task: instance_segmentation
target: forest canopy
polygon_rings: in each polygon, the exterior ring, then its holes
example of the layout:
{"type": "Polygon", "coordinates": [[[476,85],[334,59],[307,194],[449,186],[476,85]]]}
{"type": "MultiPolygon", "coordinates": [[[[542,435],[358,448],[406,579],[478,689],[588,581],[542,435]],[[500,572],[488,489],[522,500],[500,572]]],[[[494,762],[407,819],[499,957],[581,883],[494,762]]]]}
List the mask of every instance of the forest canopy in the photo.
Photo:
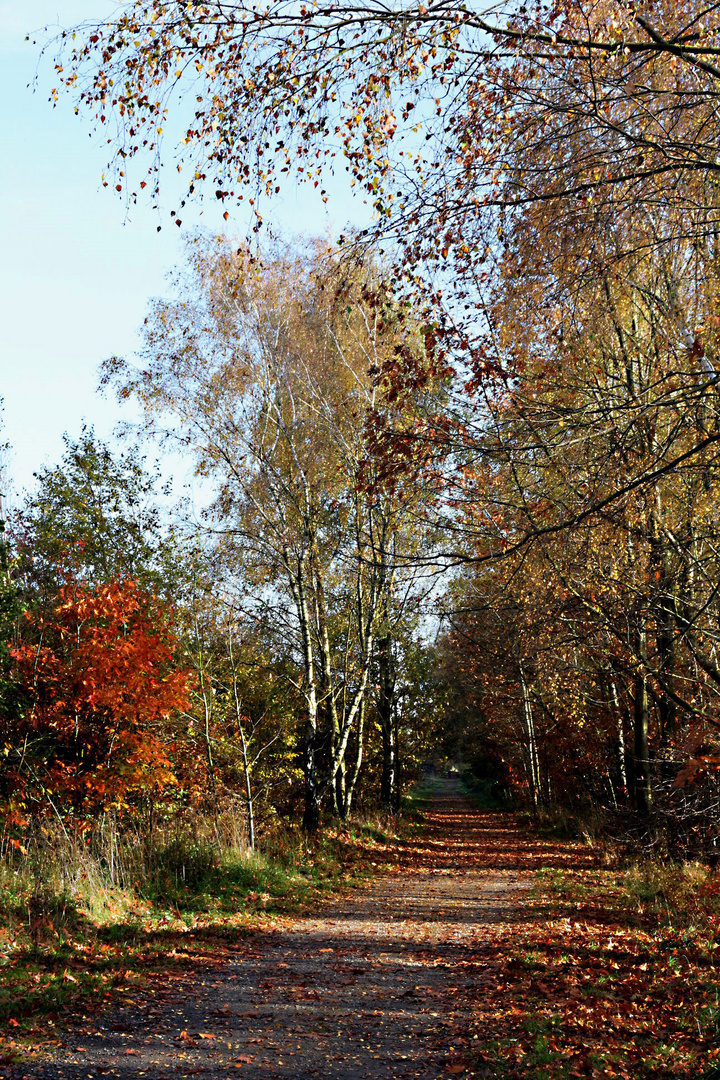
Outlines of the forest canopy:
{"type": "MultiPolygon", "coordinates": [[[[23,783],[6,819],[17,843],[30,813],[83,817],[98,794],[77,786],[89,764],[79,720],[69,726],[63,708],[97,726],[95,769],[125,769],[130,813],[173,813],[201,804],[217,823],[236,804],[252,843],[258,812],[300,817],[308,831],[372,801],[395,813],[403,782],[435,759],[463,764],[505,797],[617,818],[631,828],[665,823],[682,849],[716,844],[720,664],[718,660],[718,294],[717,110],[720,51],[718,11],[695,2],[521,4],[228,3],[134,0],[103,23],[78,27],[55,42],[57,90],[70,95],[84,120],[107,133],[109,163],[103,182],[129,200],[158,200],[169,161],[188,179],[175,224],[190,200],[251,204],[252,238],[194,237],[165,297],[150,306],[139,357],[105,361],[103,383],[141,406],[143,432],[186,454],[211,493],[202,522],[161,525],[139,454],[116,457],[87,431],[56,468],[45,471],[4,541],[3,739],[23,783]],[[375,214],[366,231],[292,247],[273,240],[273,199],[292,182],[309,183],[327,199],[332,172],[342,173],[375,214]],[[66,627],[89,603],[98,614],[93,640],[111,666],[123,641],[148,651],[144,683],[125,686],[117,702],[69,697],[76,669],[96,662],[66,627]],[[144,759],[131,746],[141,691],[144,759]]],[[[120,812],[111,784],[102,811],[120,812]]]]}

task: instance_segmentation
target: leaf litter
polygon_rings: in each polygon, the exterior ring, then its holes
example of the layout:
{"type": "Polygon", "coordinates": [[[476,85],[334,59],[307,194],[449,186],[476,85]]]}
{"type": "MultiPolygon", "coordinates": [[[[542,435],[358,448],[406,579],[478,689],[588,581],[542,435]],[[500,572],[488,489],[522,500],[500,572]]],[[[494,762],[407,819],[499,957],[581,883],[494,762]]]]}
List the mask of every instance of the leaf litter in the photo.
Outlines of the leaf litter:
{"type": "Polygon", "coordinates": [[[456,781],[438,781],[424,827],[385,855],[388,864],[369,884],[308,914],[273,918],[250,937],[241,937],[213,964],[201,963],[68,1036],[65,1044],[10,1069],[12,1080],[70,1080],[93,1075],[156,1079],[197,1074],[215,1080],[242,1073],[277,1080],[474,1077],[562,1080],[578,1077],[701,1077],[716,1059],[717,1017],[698,997],[698,988],[713,986],[715,970],[706,948],[687,940],[673,951],[673,934],[621,904],[587,845],[547,840],[520,829],[513,814],[481,812],[463,793],[456,781]]]}

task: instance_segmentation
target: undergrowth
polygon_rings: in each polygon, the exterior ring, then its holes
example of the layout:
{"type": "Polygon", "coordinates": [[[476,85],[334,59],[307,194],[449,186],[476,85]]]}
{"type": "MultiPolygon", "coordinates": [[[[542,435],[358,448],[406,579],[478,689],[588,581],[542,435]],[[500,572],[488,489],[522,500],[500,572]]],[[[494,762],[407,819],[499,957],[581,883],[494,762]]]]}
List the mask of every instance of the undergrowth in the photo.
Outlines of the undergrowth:
{"type": "Polygon", "coordinates": [[[65,1022],[115,998],[125,1000],[155,977],[228,956],[236,939],[260,923],[316,905],[322,898],[363,881],[381,865],[398,837],[391,818],[328,827],[310,841],[296,828],[276,826],[259,852],[217,843],[213,835],[157,835],[152,858],[132,858],[131,844],[121,845],[112,872],[106,857],[99,857],[85,839],[48,834],[45,843],[0,864],[0,1063],[10,1061],[22,1047],[61,1028],[65,1022]]]}
{"type": "Polygon", "coordinates": [[[463,773],[462,778],[463,790],[476,804],[481,811],[509,810],[509,799],[501,784],[494,778],[478,778],[469,773],[463,773]]]}

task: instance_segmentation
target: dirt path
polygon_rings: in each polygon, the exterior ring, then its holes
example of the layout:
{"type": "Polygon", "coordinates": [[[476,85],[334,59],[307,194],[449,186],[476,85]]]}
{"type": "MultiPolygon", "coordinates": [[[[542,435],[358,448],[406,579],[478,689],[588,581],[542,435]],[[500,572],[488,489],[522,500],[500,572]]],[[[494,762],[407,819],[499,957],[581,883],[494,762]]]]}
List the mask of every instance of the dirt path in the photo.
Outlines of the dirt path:
{"type": "Polygon", "coordinates": [[[358,1080],[362,1078],[433,1078],[461,1073],[470,1015],[485,990],[498,990],[494,961],[499,935],[523,915],[516,898],[529,883],[526,864],[518,866],[512,821],[503,815],[483,815],[461,794],[455,781],[440,781],[426,834],[401,848],[394,871],[378,877],[364,893],[325,907],[320,915],[292,919],[240,942],[234,960],[220,970],[200,972],[191,997],[114,1011],[82,1038],[73,1036],[54,1062],[36,1063],[19,1075],[35,1080],[77,1080],[100,1076],[159,1078],[196,1075],[212,1080],[245,1074],[265,1078],[358,1080]]]}

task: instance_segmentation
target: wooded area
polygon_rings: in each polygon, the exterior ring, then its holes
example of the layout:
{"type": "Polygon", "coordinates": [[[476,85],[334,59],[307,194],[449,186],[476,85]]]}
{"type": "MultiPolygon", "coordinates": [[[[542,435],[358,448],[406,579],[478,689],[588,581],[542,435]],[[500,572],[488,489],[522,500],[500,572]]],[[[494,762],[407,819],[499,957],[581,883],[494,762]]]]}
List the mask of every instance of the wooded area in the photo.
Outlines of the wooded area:
{"type": "MultiPolygon", "coordinates": [[[[79,759],[81,708],[62,724],[43,700],[55,675],[44,619],[68,649],[62,623],[87,594],[100,604],[137,588],[176,651],[156,659],[186,704],[165,709],[169,729],[161,735],[149,703],[148,788],[170,800],[241,798],[249,815],[251,756],[260,791],[283,790],[282,806],[297,805],[300,771],[305,828],[317,828],[322,806],[346,817],[363,776],[364,738],[382,806],[396,808],[402,755],[410,773],[434,747],[470,760],[532,804],[670,817],[677,850],[714,846],[718,715],[716,517],[717,339],[716,14],[698,3],[624,7],[615,3],[497,6],[482,14],[452,3],[408,8],[170,3],[127,3],[114,19],[56,41],[58,84],[95,125],[108,127],[114,185],[130,199],[161,187],[164,125],[185,133],[167,151],[190,176],[187,200],[208,193],[229,204],[252,193],[260,246],[195,236],[167,299],[151,307],[139,362],[107,360],[102,381],[141,404],[148,434],[164,436],[189,455],[211,494],[203,528],[160,530],[135,458],[121,466],[90,440],[54,474],[47,473],[17,528],[8,592],[25,608],[8,661],[10,694],[27,695],[20,726],[7,740],[28,800],[49,808],[48,763],[67,744],[63,781],[72,790],[94,761],[79,759]],[[337,163],[375,203],[376,226],[333,245],[282,246],[262,227],[284,170],[315,184],[337,163]],[[108,540],[99,566],[69,466],[84,470],[90,453],[105,461],[110,488],[91,527],[108,540]],[[181,717],[206,762],[204,779],[166,756],[181,717]],[[67,535],[46,545],[64,483],[67,535]],[[131,559],[120,536],[125,521],[136,539],[131,559]],[[147,180],[130,180],[147,161],[147,180]]],[[[105,717],[104,769],[134,726],[94,699],[84,707],[105,717]]]]}
{"type": "Polygon", "coordinates": [[[138,405],[141,438],[193,465],[203,510],[165,497],[141,449],[105,446],[88,426],[7,521],[2,546],[0,693],[2,855],[11,867],[82,841],[118,887],[133,887],[146,874],[186,875],[190,850],[250,851],[284,829],[314,837],[364,816],[398,814],[404,792],[424,774],[456,766],[490,800],[663,859],[716,863],[720,855],[720,459],[720,238],[719,157],[720,13],[699,1],[415,4],[133,0],[108,20],[54,40],[58,95],[69,93],[85,123],[107,134],[109,166],[102,180],[129,202],[159,199],[169,163],[190,179],[173,223],[193,199],[251,206],[253,235],[243,240],[192,234],[165,297],[150,304],[139,356],[104,361],[102,387],[138,405]],[[342,173],[374,209],[373,226],[336,239],[284,241],[273,233],[273,199],[291,179],[331,200],[333,172],[342,173]]]}

